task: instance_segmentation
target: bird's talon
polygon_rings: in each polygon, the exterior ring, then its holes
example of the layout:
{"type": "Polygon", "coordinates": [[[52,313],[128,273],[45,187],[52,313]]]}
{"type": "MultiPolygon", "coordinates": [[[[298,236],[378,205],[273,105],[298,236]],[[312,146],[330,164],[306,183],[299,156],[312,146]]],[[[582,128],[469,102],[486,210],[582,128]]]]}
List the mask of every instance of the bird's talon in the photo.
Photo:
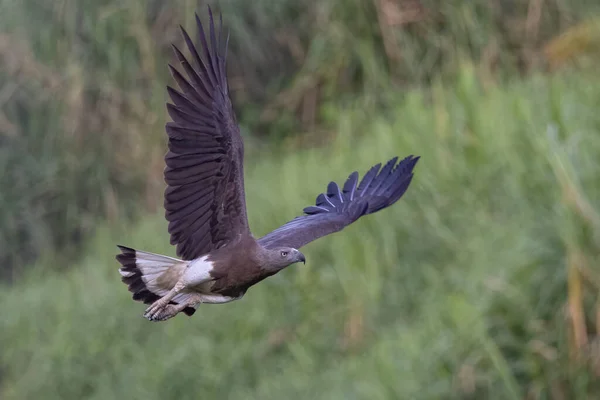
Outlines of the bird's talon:
{"type": "Polygon", "coordinates": [[[157,318],[166,307],[167,305],[162,302],[159,300],[154,303],[148,307],[144,313],[144,317],[152,321],[156,320],[157,318]]]}

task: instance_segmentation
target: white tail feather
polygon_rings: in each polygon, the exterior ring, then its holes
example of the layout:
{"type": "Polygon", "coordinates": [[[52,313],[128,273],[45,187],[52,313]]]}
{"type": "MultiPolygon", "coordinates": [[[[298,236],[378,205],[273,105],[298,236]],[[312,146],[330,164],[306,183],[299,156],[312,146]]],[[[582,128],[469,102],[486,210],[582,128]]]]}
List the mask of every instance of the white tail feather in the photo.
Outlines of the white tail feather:
{"type": "Polygon", "coordinates": [[[135,252],[135,269],[130,266],[123,266],[119,271],[121,275],[126,278],[134,276],[137,273],[141,274],[141,279],[149,291],[159,296],[164,296],[172,287],[177,281],[187,266],[188,262],[176,258],[148,252],[130,249],[135,252]]]}

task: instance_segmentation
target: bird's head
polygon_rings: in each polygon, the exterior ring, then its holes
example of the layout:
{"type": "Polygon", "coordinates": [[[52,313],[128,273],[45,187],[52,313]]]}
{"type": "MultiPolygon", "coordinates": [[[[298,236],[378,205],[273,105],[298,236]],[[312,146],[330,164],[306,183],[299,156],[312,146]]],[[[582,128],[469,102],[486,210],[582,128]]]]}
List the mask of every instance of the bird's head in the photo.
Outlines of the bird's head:
{"type": "Polygon", "coordinates": [[[268,251],[268,260],[267,264],[270,269],[279,270],[284,268],[292,264],[296,263],[301,262],[305,263],[305,256],[298,250],[294,248],[288,247],[277,247],[279,248],[272,249],[268,251]]]}

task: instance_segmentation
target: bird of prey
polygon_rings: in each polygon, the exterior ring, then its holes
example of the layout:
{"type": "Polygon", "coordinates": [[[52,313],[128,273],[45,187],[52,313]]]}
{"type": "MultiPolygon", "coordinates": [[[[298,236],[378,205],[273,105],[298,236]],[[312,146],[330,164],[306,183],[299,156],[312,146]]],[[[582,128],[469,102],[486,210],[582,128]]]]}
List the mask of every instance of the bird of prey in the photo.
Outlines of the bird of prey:
{"type": "Polygon", "coordinates": [[[187,32],[181,27],[183,38],[190,53],[191,63],[175,45],[174,52],[188,78],[169,64],[170,71],[180,90],[167,87],[172,103],[167,103],[167,109],[172,121],[167,123],[168,149],[166,156],[164,204],[171,244],[176,246],[178,259],[121,246],[118,256],[122,280],[133,294],[133,299],[149,305],[144,314],[150,321],[164,321],[182,312],[191,317],[201,303],[218,304],[240,299],[250,287],[292,264],[306,261],[299,248],[321,237],[341,230],[363,216],[390,206],[401,198],[411,182],[414,168],[419,158],[411,155],[399,161],[395,156],[381,167],[381,163],[370,168],[359,182],[358,172],[351,173],[341,188],[334,182],[329,183],[326,192],[317,196],[315,205],[304,208],[303,214],[256,240],[249,229],[246,208],[243,169],[244,147],[229,96],[226,74],[227,37],[222,45],[222,17],[216,33],[212,12],[209,7],[209,33],[208,38],[196,13],[199,41],[204,57],[201,57],[187,32]]]}

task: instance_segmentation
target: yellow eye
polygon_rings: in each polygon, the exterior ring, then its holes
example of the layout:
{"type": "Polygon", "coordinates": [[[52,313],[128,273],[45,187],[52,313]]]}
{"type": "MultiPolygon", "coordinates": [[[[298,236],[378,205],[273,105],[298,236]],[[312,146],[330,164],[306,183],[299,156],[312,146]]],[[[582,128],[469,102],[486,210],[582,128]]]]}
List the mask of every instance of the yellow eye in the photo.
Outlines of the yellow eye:
{"type": "Polygon", "coordinates": [[[286,251],[282,251],[281,253],[282,257],[286,257],[288,254],[288,252],[286,251]]]}

